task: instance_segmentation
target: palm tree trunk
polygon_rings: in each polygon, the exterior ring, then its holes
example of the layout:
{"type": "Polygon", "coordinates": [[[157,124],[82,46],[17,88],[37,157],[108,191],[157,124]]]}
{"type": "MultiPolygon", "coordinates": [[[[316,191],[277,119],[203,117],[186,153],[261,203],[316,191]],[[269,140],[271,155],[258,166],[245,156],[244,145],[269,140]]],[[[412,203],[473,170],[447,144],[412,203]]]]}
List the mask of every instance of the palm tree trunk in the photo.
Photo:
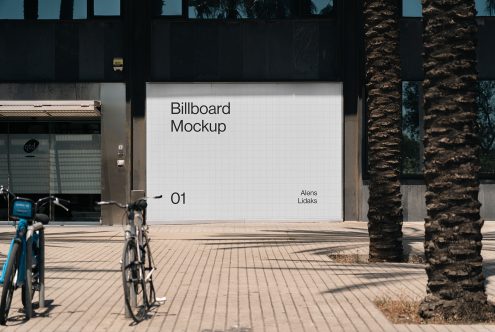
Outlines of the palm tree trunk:
{"type": "Polygon", "coordinates": [[[425,221],[425,254],[427,262],[426,270],[428,278],[427,295],[420,307],[420,315],[426,318],[439,317],[452,320],[475,321],[486,319],[492,311],[486,297],[481,254],[482,240],[481,229],[483,222],[480,216],[480,204],[478,200],[479,184],[478,174],[480,169],[479,154],[480,150],[479,139],[475,133],[476,113],[476,36],[475,5],[474,0],[423,0],[424,31],[423,35],[425,51],[424,60],[425,79],[423,83],[425,98],[425,169],[427,217],[425,221]]]}
{"type": "Polygon", "coordinates": [[[369,200],[368,225],[370,240],[370,261],[401,261],[403,257],[402,234],[402,224],[403,220],[400,187],[401,135],[401,89],[399,43],[399,0],[364,0],[366,68],[366,77],[368,116],[368,156],[370,180],[369,188],[370,194],[369,200]]]}

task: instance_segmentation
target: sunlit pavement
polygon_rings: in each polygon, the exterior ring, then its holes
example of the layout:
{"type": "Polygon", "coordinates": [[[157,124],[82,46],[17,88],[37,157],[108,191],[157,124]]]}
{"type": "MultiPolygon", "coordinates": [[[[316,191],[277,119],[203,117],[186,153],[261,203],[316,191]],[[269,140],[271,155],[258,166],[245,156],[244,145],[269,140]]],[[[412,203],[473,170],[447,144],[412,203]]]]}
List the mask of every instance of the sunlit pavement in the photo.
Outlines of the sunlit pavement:
{"type": "MultiPolygon", "coordinates": [[[[156,226],[151,227],[152,242],[151,246],[158,269],[155,280],[158,296],[166,296],[168,301],[150,311],[148,319],[137,325],[124,317],[124,306],[120,266],[123,237],[123,227],[86,227],[52,226],[47,229],[46,309],[36,309],[36,316],[26,323],[20,311],[20,290],[16,291],[10,320],[5,331],[119,331],[123,330],[220,332],[282,331],[495,331],[495,326],[392,325],[375,306],[372,301],[380,296],[422,298],[425,294],[426,276],[422,264],[340,264],[332,261],[328,254],[345,252],[367,255],[367,223],[348,222],[343,223],[238,223],[156,226]]],[[[486,222],[484,229],[484,256],[488,293],[492,300],[495,294],[495,222],[486,222]]],[[[406,250],[420,253],[422,249],[423,223],[405,223],[406,250]]],[[[1,226],[0,231],[0,261],[4,260],[14,227],[1,226]]]]}

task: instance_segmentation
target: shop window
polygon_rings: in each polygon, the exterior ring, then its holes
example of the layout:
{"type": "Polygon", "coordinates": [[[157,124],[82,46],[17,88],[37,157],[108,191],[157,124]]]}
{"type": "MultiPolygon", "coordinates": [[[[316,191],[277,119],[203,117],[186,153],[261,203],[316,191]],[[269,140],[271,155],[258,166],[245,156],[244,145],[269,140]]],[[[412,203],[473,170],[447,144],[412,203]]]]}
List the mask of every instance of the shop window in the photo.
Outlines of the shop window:
{"type": "Polygon", "coordinates": [[[39,0],[38,5],[38,19],[63,19],[67,20],[74,19],[87,19],[87,0],[39,0]]]}
{"type": "Polygon", "coordinates": [[[116,16],[120,15],[120,0],[93,0],[94,2],[94,15],[97,16],[116,16]]]}
{"type": "MultiPolygon", "coordinates": [[[[421,0],[402,0],[402,15],[405,17],[422,17],[422,9],[421,0]]],[[[475,4],[477,12],[477,16],[495,16],[495,0],[475,0],[475,4]]]]}
{"type": "Polygon", "coordinates": [[[0,0],[0,19],[23,19],[24,17],[23,2],[19,0],[0,0]]]}
{"type": "MultiPolygon", "coordinates": [[[[424,113],[422,104],[423,94],[421,82],[413,81],[407,81],[402,83],[402,131],[403,135],[402,152],[403,150],[402,171],[403,175],[421,175],[423,171],[423,161],[424,113]]],[[[495,81],[479,81],[478,86],[479,92],[477,101],[478,115],[478,124],[477,128],[480,139],[481,147],[481,152],[480,156],[481,164],[481,175],[484,177],[491,177],[495,176],[495,81]]]]}

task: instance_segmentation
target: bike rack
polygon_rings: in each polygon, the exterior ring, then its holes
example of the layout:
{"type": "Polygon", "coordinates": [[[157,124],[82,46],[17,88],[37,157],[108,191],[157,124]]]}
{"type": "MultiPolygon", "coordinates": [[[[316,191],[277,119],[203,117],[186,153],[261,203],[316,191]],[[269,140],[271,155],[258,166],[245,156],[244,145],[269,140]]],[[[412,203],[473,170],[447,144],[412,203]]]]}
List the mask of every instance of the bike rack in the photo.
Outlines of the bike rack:
{"type": "Polygon", "coordinates": [[[40,224],[36,223],[38,224],[34,224],[28,232],[27,237],[32,238],[33,233],[38,230],[39,234],[39,243],[40,255],[38,265],[39,263],[39,308],[44,308],[45,306],[45,247],[45,242],[44,225],[40,223],[40,224]]]}

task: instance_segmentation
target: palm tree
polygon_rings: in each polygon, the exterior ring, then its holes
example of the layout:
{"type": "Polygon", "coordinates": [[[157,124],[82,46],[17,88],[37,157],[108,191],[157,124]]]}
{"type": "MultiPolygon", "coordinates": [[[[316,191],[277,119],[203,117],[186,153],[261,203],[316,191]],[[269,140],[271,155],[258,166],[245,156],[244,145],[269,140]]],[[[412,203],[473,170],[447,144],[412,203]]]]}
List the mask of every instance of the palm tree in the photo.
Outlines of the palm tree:
{"type": "Polygon", "coordinates": [[[370,183],[369,187],[370,195],[369,199],[368,226],[370,241],[370,261],[401,261],[403,257],[402,234],[402,223],[403,219],[400,188],[401,140],[401,87],[399,45],[399,0],[364,0],[364,9],[366,70],[366,79],[368,114],[368,142],[370,183]]]}
{"type": "Polygon", "coordinates": [[[481,251],[482,241],[481,228],[484,222],[480,215],[480,204],[478,200],[480,164],[479,160],[480,144],[475,131],[476,121],[476,92],[477,88],[476,57],[476,37],[475,0],[423,0],[423,17],[424,63],[425,79],[423,83],[425,118],[425,169],[427,217],[425,221],[425,255],[427,263],[426,270],[428,278],[427,295],[420,305],[420,315],[425,318],[440,317],[447,319],[477,321],[486,319],[494,311],[487,301],[483,272],[481,251]]]}

